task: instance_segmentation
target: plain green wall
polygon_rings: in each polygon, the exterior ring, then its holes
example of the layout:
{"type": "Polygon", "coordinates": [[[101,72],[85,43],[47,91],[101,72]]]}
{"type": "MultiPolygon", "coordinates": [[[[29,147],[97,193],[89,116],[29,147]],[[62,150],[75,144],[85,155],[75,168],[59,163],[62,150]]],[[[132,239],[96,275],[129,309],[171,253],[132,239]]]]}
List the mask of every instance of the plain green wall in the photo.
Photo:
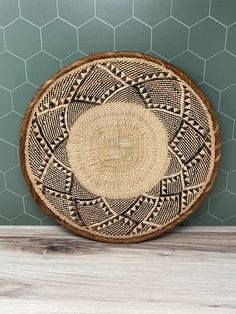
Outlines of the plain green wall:
{"type": "Polygon", "coordinates": [[[222,162],[218,177],[213,189],[196,213],[187,220],[184,224],[201,225],[236,225],[236,130],[235,126],[236,112],[236,0],[211,0],[211,6],[208,0],[57,0],[0,0],[0,224],[26,225],[53,224],[51,220],[45,216],[32,199],[23,180],[19,166],[18,148],[19,144],[19,126],[29,101],[38,88],[49,76],[62,67],[88,54],[103,51],[120,50],[141,51],[163,58],[180,67],[196,81],[209,98],[216,111],[221,125],[222,144],[222,162]]]}

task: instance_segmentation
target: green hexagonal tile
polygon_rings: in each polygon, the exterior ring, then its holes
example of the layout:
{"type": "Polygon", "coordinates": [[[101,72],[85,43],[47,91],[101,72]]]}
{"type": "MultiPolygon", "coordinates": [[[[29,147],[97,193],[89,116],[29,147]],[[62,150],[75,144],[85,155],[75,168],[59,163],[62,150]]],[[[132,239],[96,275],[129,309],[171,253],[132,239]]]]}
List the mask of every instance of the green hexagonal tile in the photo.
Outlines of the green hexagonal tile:
{"type": "Polygon", "coordinates": [[[28,187],[27,187],[24,179],[23,178],[21,170],[19,166],[16,167],[6,172],[6,181],[7,189],[23,196],[29,193],[28,187]]]}
{"type": "Polygon", "coordinates": [[[172,9],[172,15],[180,21],[186,24],[186,25],[190,26],[206,17],[208,15],[209,7],[209,0],[173,0],[172,9]]]}
{"type": "Polygon", "coordinates": [[[0,87],[0,118],[8,113],[12,110],[11,99],[11,97],[9,91],[0,87]]]}
{"type": "Polygon", "coordinates": [[[231,24],[236,21],[236,13],[235,15],[236,7],[236,1],[234,0],[227,0],[226,2],[221,0],[212,0],[211,2],[211,6],[210,15],[215,18],[222,23],[227,26],[231,24]]]}
{"type": "Polygon", "coordinates": [[[216,115],[220,126],[220,130],[221,142],[223,143],[228,140],[231,139],[232,139],[232,133],[234,122],[233,120],[226,116],[222,113],[221,112],[217,112],[216,115]]]}
{"type": "Polygon", "coordinates": [[[218,170],[217,176],[213,186],[210,191],[209,194],[211,196],[221,192],[225,190],[226,190],[227,174],[221,170],[218,170]]]}
{"type": "Polygon", "coordinates": [[[236,141],[232,140],[230,140],[222,145],[222,149],[221,166],[222,170],[229,172],[235,169],[236,165],[235,163],[236,157],[235,159],[236,153],[236,141]]]}
{"type": "Polygon", "coordinates": [[[113,30],[112,28],[101,21],[95,18],[79,28],[79,47],[81,51],[87,54],[92,54],[90,53],[109,51],[113,50],[114,44],[114,35],[113,30]]]}
{"type": "Polygon", "coordinates": [[[6,189],[5,182],[4,174],[1,172],[0,173],[0,192],[6,189]]]}
{"type": "Polygon", "coordinates": [[[203,58],[206,59],[223,50],[224,48],[225,36],[226,32],[226,28],[217,22],[210,18],[204,20],[193,26],[190,30],[189,49],[203,58]]]}
{"type": "Polygon", "coordinates": [[[226,219],[236,214],[236,209],[235,205],[236,201],[236,196],[231,193],[227,191],[225,191],[212,197],[210,201],[209,212],[213,215],[220,219],[226,219]]]}
{"type": "Polygon", "coordinates": [[[86,56],[84,53],[80,52],[76,52],[74,53],[68,57],[64,59],[63,58],[62,65],[63,67],[77,61],[82,58],[86,56]]]}
{"type": "Polygon", "coordinates": [[[2,226],[6,225],[10,225],[10,220],[1,216],[0,217],[0,225],[2,226]]]}
{"type": "Polygon", "coordinates": [[[3,117],[0,121],[0,135],[2,139],[14,145],[18,146],[19,144],[20,124],[22,120],[22,117],[18,114],[14,112],[11,113],[3,117]]]}
{"type": "Polygon", "coordinates": [[[115,33],[115,46],[117,50],[134,51],[145,52],[149,50],[150,50],[151,29],[141,22],[135,19],[131,19],[129,20],[123,24],[117,27],[115,33]]]}
{"type": "Polygon", "coordinates": [[[195,55],[190,52],[187,51],[180,55],[172,59],[171,58],[171,63],[172,63],[181,69],[188,75],[189,75],[191,79],[195,81],[196,83],[200,83],[203,79],[204,65],[204,61],[195,55]]]}
{"type": "Polygon", "coordinates": [[[92,0],[58,0],[58,2],[59,16],[65,20],[76,26],[79,26],[84,23],[90,19],[94,17],[94,1],[92,0]]]}
{"type": "Polygon", "coordinates": [[[193,226],[213,226],[222,225],[222,221],[218,219],[216,218],[218,217],[213,217],[212,215],[208,214],[203,216],[202,216],[194,220],[192,223],[193,226]]]}
{"type": "Polygon", "coordinates": [[[1,85],[6,88],[11,90],[15,88],[25,82],[26,79],[24,62],[15,56],[11,54],[8,52],[3,52],[0,56],[0,65],[1,73],[5,74],[0,76],[0,85],[1,85]]]}
{"type": "Polygon", "coordinates": [[[236,170],[234,171],[233,172],[229,174],[228,185],[228,190],[235,194],[236,194],[236,170]]]}
{"type": "Polygon", "coordinates": [[[234,119],[236,119],[236,107],[235,103],[236,95],[236,84],[224,90],[221,95],[220,110],[226,114],[234,119]]]}
{"type": "Polygon", "coordinates": [[[14,111],[18,112],[18,113],[23,115],[24,114],[29,103],[35,93],[36,93],[37,89],[37,88],[29,83],[25,83],[19,87],[12,92],[12,98],[14,111]]]}
{"type": "Polygon", "coordinates": [[[19,18],[19,13],[18,0],[6,0],[8,1],[1,0],[0,3],[0,26],[5,26],[16,19],[18,16],[19,18]]]}
{"type": "Polygon", "coordinates": [[[113,26],[115,26],[121,23],[126,20],[132,16],[132,0],[118,0],[120,1],[114,0],[97,0],[96,3],[96,16],[113,26]]]}
{"type": "Polygon", "coordinates": [[[219,99],[219,91],[214,88],[206,83],[204,82],[202,82],[199,86],[204,93],[208,98],[211,104],[215,111],[219,110],[218,109],[219,99]]]}
{"type": "Polygon", "coordinates": [[[166,58],[151,50],[146,53],[148,54],[155,57],[165,61],[168,61],[168,59],[166,59],[166,58]]]}
{"type": "Polygon", "coordinates": [[[173,58],[179,54],[187,49],[188,33],[188,29],[180,23],[171,18],[158,25],[153,28],[153,37],[152,35],[153,49],[154,51],[169,59],[173,58]]]}
{"type": "Polygon", "coordinates": [[[234,132],[233,137],[236,141],[236,120],[234,124],[234,129],[233,134],[234,132]]]}
{"type": "Polygon", "coordinates": [[[32,197],[31,195],[28,195],[24,197],[25,208],[25,212],[39,219],[42,219],[46,217],[46,215],[43,211],[36,203],[32,197]]]}
{"type": "Polygon", "coordinates": [[[228,28],[227,40],[226,45],[226,49],[232,53],[236,55],[236,40],[235,42],[236,34],[236,24],[233,25],[228,28]]]}
{"type": "Polygon", "coordinates": [[[21,13],[24,18],[35,24],[39,26],[42,26],[57,16],[57,11],[56,0],[26,0],[20,0],[21,6],[21,13]]]}
{"type": "Polygon", "coordinates": [[[200,217],[208,214],[209,202],[209,198],[205,198],[203,202],[200,205],[195,211],[194,213],[189,216],[189,219],[193,221],[194,220],[198,219],[200,217]]]}
{"type": "Polygon", "coordinates": [[[4,192],[0,193],[0,215],[1,215],[9,219],[12,219],[18,215],[24,212],[23,203],[23,201],[21,197],[9,191],[2,191],[4,192]]]}
{"type": "Polygon", "coordinates": [[[60,69],[60,62],[56,59],[44,52],[39,53],[28,60],[27,59],[26,65],[27,63],[27,68],[28,80],[32,83],[37,86],[39,86],[46,80],[54,73],[60,69]]]}
{"type": "Polygon", "coordinates": [[[47,52],[60,59],[62,59],[66,57],[77,50],[77,33],[76,28],[63,21],[60,19],[56,19],[42,28],[42,39],[43,49],[47,52]]]}
{"type": "Polygon", "coordinates": [[[0,158],[0,170],[2,171],[6,171],[11,168],[17,165],[18,163],[18,158],[17,149],[13,146],[0,139],[0,153],[1,151],[0,158]]]}
{"type": "Polygon", "coordinates": [[[25,213],[11,220],[11,225],[30,226],[40,225],[40,220],[25,213]]]}
{"type": "Polygon", "coordinates": [[[206,63],[205,80],[208,83],[221,90],[234,83],[235,82],[236,64],[236,57],[233,56],[226,52],[221,52],[207,61],[206,63]]]}
{"type": "Polygon", "coordinates": [[[5,45],[4,40],[3,29],[0,28],[0,52],[1,52],[5,50],[5,45]]]}
{"type": "Polygon", "coordinates": [[[6,46],[7,50],[24,59],[28,58],[39,51],[41,49],[40,36],[40,32],[38,28],[30,23],[25,21],[21,19],[19,19],[8,26],[7,26],[5,30],[5,34],[6,46]]]}
{"type": "Polygon", "coordinates": [[[41,220],[41,224],[44,226],[58,226],[58,224],[53,219],[49,217],[45,217],[45,218],[41,220]]]}
{"type": "Polygon", "coordinates": [[[236,226],[236,216],[234,216],[232,217],[227,219],[223,221],[223,225],[226,226],[236,226]]]}
{"type": "Polygon", "coordinates": [[[171,0],[144,0],[146,1],[140,0],[134,0],[134,16],[151,26],[153,26],[158,23],[159,23],[170,16],[171,0]]]}

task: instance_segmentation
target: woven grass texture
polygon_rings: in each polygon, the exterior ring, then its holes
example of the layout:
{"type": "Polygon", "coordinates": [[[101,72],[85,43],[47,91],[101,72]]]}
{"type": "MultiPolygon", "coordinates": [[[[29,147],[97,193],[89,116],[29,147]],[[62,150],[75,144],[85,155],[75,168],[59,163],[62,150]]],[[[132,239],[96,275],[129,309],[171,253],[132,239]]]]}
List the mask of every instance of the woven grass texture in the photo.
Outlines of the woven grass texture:
{"type": "Polygon", "coordinates": [[[220,156],[219,129],[215,116],[207,99],[193,82],[182,72],[169,64],[144,54],[115,52],[95,55],[83,59],[65,68],[57,73],[42,86],[31,102],[22,124],[21,143],[21,163],[24,174],[35,199],[46,212],[74,232],[93,239],[110,242],[136,242],[152,238],[171,228],[190,214],[199,204],[209,190],[215,178],[220,156]]]}

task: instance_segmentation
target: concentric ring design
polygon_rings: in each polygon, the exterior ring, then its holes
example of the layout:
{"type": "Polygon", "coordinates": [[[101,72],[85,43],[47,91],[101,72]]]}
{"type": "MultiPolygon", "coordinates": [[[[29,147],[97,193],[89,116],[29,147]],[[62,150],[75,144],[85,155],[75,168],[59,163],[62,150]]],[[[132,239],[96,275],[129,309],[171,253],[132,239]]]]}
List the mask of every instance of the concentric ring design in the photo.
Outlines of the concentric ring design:
{"type": "Polygon", "coordinates": [[[142,106],[134,103],[118,102],[111,103],[107,103],[91,108],[78,117],[71,129],[67,144],[67,154],[72,171],[80,183],[91,192],[97,195],[114,199],[118,199],[136,197],[154,187],[162,178],[165,174],[169,163],[168,152],[168,137],[164,126],[153,112],[142,106]]]}
{"type": "Polygon", "coordinates": [[[45,84],[34,98],[23,122],[21,146],[23,170],[36,200],[49,214],[75,232],[94,239],[113,242],[136,242],[153,237],[170,226],[175,224],[189,214],[203,196],[213,179],[216,166],[216,122],[212,120],[213,114],[206,99],[191,81],[181,73],[157,59],[140,54],[124,53],[111,53],[86,59],[75,64],[57,74],[45,84]],[[147,111],[147,118],[131,124],[137,110],[137,116],[147,111]],[[127,132],[127,124],[131,128],[127,132]],[[127,176],[129,170],[131,175],[127,176]]]}

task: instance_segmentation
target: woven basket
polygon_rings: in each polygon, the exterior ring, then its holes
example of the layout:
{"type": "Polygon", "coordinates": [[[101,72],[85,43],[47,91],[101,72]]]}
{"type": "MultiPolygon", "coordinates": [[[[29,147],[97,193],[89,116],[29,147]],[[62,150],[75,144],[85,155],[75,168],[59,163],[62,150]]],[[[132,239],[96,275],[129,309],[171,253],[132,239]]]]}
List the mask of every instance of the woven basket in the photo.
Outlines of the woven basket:
{"type": "Polygon", "coordinates": [[[193,212],[199,205],[210,189],[215,179],[220,157],[220,144],[219,127],[213,110],[208,100],[195,83],[177,68],[156,58],[140,53],[110,52],[90,56],[72,64],[59,71],[43,84],[32,100],[22,122],[21,133],[20,155],[22,170],[34,199],[55,220],[77,234],[100,241],[124,243],[137,242],[153,238],[173,227],[193,212]]]}

